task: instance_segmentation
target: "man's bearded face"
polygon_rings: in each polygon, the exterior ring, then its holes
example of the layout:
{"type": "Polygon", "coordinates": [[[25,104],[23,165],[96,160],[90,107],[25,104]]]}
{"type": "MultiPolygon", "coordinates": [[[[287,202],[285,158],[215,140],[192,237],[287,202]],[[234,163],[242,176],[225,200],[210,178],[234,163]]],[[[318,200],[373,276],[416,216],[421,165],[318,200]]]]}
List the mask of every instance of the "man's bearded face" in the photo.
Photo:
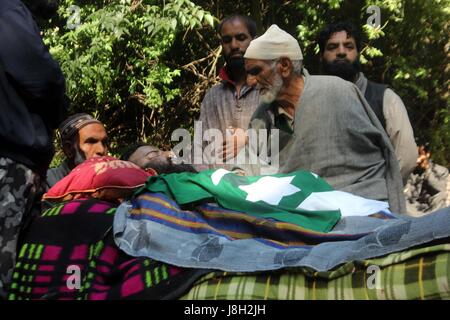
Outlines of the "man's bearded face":
{"type": "Polygon", "coordinates": [[[245,23],[238,19],[236,19],[226,23],[222,26],[221,35],[221,39],[223,54],[225,60],[228,68],[231,70],[244,70],[244,55],[252,39],[245,23]]]}
{"type": "Polygon", "coordinates": [[[284,83],[281,74],[277,71],[277,67],[278,61],[263,60],[253,59],[245,59],[245,66],[247,74],[247,84],[259,90],[260,96],[260,101],[264,103],[271,103],[275,101],[283,87],[284,83]]]}
{"type": "Polygon", "coordinates": [[[349,81],[354,81],[360,69],[359,54],[354,37],[348,35],[346,31],[338,31],[340,32],[333,33],[326,43],[322,57],[322,70],[325,74],[337,76],[349,81]]]}
{"type": "Polygon", "coordinates": [[[166,173],[166,169],[173,165],[172,158],[173,154],[171,152],[163,151],[158,148],[154,146],[148,145],[144,145],[136,149],[136,151],[131,154],[128,160],[134,163],[140,167],[144,169],[151,168],[155,170],[160,174],[162,173],[166,173]]]}

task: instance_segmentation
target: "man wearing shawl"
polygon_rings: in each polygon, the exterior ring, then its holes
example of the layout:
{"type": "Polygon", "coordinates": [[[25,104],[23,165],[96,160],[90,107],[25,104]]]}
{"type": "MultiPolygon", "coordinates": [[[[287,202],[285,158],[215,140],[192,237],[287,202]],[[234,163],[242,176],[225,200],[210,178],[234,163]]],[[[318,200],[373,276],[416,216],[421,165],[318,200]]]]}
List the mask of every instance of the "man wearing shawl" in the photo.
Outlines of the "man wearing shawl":
{"type": "MultiPolygon", "coordinates": [[[[310,171],[322,177],[334,188],[374,200],[388,201],[392,212],[405,213],[405,206],[399,165],[390,142],[380,123],[361,93],[354,84],[333,76],[310,76],[302,67],[303,56],[298,43],[293,37],[273,24],[265,34],[251,42],[245,54],[248,84],[260,89],[260,105],[252,117],[249,128],[257,130],[266,128],[268,136],[267,147],[270,151],[269,172],[287,173],[302,169],[310,171]],[[271,149],[273,132],[279,133],[278,150],[271,149]],[[278,163],[273,162],[277,157],[278,163]]],[[[250,175],[261,174],[262,164],[245,167],[250,175]]],[[[250,154],[261,154],[261,143],[249,143],[250,154]]]]}

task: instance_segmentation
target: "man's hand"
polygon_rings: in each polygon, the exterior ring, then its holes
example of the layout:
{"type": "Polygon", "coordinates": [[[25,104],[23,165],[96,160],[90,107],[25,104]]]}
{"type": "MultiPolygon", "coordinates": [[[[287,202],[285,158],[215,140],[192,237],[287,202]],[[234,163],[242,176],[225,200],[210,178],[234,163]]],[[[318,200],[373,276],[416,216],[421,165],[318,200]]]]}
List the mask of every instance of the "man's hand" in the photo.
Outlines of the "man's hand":
{"type": "Polygon", "coordinates": [[[222,158],[224,162],[237,156],[240,150],[246,145],[248,138],[245,130],[240,128],[229,127],[227,130],[227,134],[224,140],[222,147],[218,152],[218,156],[222,158]]]}
{"type": "Polygon", "coordinates": [[[420,168],[424,170],[428,169],[430,166],[429,160],[430,158],[430,153],[426,151],[424,146],[419,146],[418,149],[419,156],[417,160],[417,166],[420,168]]]}

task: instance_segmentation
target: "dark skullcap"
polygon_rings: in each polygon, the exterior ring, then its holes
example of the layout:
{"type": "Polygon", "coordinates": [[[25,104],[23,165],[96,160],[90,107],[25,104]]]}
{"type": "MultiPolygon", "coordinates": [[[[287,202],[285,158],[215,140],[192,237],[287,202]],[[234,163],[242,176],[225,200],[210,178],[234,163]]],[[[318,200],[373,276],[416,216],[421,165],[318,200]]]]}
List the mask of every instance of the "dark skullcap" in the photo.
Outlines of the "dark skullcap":
{"type": "Polygon", "coordinates": [[[73,137],[80,129],[89,124],[94,123],[102,124],[100,121],[88,114],[83,113],[79,113],[71,116],[62,122],[59,128],[60,135],[62,143],[73,138],[73,137]]]}

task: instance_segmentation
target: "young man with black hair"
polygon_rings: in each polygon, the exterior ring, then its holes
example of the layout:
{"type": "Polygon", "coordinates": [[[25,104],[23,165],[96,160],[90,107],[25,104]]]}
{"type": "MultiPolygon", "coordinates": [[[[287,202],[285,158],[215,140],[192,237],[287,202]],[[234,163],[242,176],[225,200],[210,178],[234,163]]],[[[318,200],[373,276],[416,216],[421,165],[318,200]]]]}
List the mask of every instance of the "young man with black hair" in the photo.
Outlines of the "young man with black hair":
{"type": "MultiPolygon", "coordinates": [[[[222,160],[234,158],[246,143],[245,133],[252,115],[259,104],[259,90],[246,85],[246,74],[244,60],[244,55],[250,42],[256,35],[256,23],[247,16],[233,15],[223,19],[219,25],[218,30],[221,39],[222,51],[226,64],[220,71],[219,75],[222,81],[208,90],[201,104],[200,120],[202,125],[202,137],[207,129],[217,129],[221,132],[224,143],[222,148],[216,155],[216,159],[209,158],[205,159],[211,167],[223,167],[222,160]]],[[[196,137],[195,143],[203,150],[205,143],[201,137],[196,137]]]]}

